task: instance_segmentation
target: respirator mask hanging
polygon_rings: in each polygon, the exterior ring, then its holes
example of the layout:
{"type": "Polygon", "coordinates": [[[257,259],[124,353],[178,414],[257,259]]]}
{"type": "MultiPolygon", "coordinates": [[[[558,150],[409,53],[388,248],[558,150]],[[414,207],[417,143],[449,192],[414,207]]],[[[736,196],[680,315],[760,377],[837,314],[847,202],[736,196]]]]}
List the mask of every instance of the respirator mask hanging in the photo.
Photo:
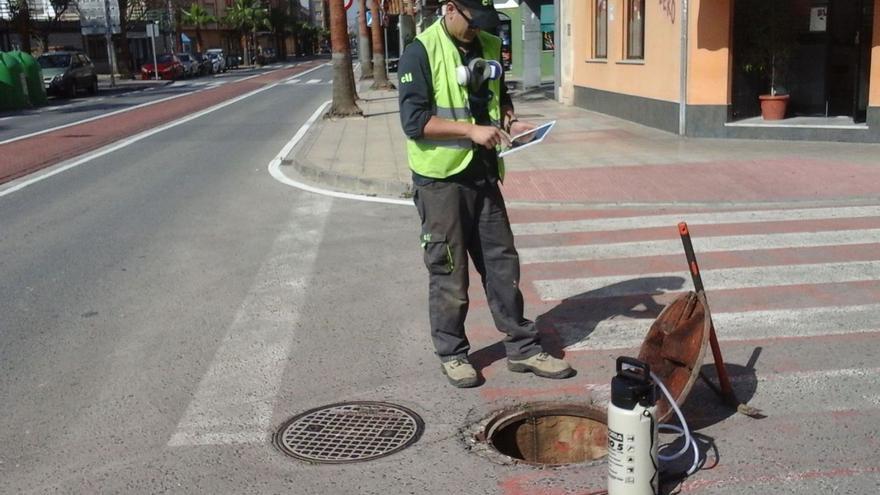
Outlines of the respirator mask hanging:
{"type": "Polygon", "coordinates": [[[456,68],[456,75],[458,84],[466,88],[472,93],[477,92],[486,81],[500,79],[503,72],[501,64],[494,60],[486,60],[482,58],[475,58],[467,65],[461,65],[456,68]]]}

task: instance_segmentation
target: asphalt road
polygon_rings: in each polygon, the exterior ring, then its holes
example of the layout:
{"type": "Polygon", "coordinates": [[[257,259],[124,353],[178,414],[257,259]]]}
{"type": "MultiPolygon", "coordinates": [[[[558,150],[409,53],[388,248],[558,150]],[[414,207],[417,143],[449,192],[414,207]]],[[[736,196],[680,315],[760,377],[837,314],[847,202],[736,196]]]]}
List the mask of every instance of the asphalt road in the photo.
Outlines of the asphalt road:
{"type": "Polygon", "coordinates": [[[60,98],[50,97],[48,106],[16,112],[5,112],[0,115],[0,143],[38,132],[142,105],[148,104],[216,87],[281,68],[296,66],[297,62],[275,64],[257,69],[246,69],[230,71],[224,73],[157,84],[149,81],[141,83],[123,83],[112,89],[102,83],[96,96],[81,94],[74,98],[60,98]]]}
{"type": "MultiPolygon", "coordinates": [[[[440,374],[426,331],[426,279],[418,249],[418,221],[413,207],[354,202],[303,192],[270,178],[266,166],[329,96],[329,86],[330,70],[323,67],[297,83],[284,83],[13,192],[0,197],[0,493],[60,493],[533,494],[594,494],[604,486],[605,466],[547,469],[501,464],[469,450],[463,433],[491,412],[514,403],[543,400],[587,401],[607,385],[616,355],[631,353],[639,330],[684,279],[665,275],[666,286],[643,296],[645,274],[664,272],[673,261],[646,223],[656,219],[657,211],[632,212],[632,226],[610,226],[604,212],[519,207],[511,209],[524,266],[529,314],[544,317],[543,328],[559,326],[546,344],[555,352],[564,347],[579,373],[575,379],[555,383],[505,371],[485,302],[475,289],[469,321],[474,350],[488,383],[468,392],[451,388],[440,374]],[[347,400],[385,400],[406,406],[422,416],[427,429],[416,445],[391,456],[359,465],[312,465],[285,457],[270,444],[271,433],[289,417],[311,408],[347,400]],[[597,317],[590,328],[565,328],[561,323],[585,306],[597,317]]],[[[769,414],[761,421],[730,414],[704,385],[695,387],[685,411],[706,440],[714,440],[721,461],[683,486],[686,493],[751,494],[873,494],[879,488],[876,296],[880,288],[873,263],[857,278],[855,262],[877,259],[870,236],[880,216],[868,205],[833,219],[802,220],[803,212],[712,213],[702,219],[728,247],[748,228],[766,235],[753,252],[716,254],[715,263],[763,271],[761,266],[836,262],[850,277],[834,284],[832,271],[763,275],[721,268],[713,298],[723,345],[740,395],[769,414]],[[852,246],[807,245],[782,233],[851,229],[852,246]]]]}

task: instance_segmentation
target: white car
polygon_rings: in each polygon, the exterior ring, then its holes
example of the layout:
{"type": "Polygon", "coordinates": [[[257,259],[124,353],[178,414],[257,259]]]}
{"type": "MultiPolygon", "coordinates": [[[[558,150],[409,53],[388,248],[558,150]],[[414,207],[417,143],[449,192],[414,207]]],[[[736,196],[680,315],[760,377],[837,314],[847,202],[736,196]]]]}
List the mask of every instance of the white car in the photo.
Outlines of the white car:
{"type": "Polygon", "coordinates": [[[217,48],[213,48],[205,51],[205,55],[211,58],[215,63],[215,72],[226,72],[227,68],[226,63],[226,58],[223,49],[217,48]]]}
{"type": "Polygon", "coordinates": [[[199,71],[198,62],[191,56],[187,53],[178,53],[177,56],[184,68],[184,77],[194,77],[199,75],[199,71]]]}

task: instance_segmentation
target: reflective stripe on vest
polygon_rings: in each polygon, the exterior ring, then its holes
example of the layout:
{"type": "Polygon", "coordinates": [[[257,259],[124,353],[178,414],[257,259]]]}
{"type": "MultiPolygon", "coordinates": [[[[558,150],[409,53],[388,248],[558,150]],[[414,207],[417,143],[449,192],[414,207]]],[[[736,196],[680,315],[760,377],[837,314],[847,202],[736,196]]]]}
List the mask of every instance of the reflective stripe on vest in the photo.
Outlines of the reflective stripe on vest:
{"type": "MultiPolygon", "coordinates": [[[[432,78],[434,109],[433,115],[444,119],[475,124],[475,120],[469,109],[467,89],[457,83],[456,68],[462,64],[462,59],[457,48],[445,31],[440,19],[416,37],[426,49],[432,78]]],[[[462,172],[472,160],[474,151],[474,143],[468,139],[444,140],[422,138],[417,140],[407,139],[408,158],[411,169],[420,175],[432,178],[445,178],[462,172]]],[[[488,33],[479,32],[479,40],[482,51],[482,58],[500,61],[501,39],[488,33]]],[[[501,121],[500,97],[501,91],[500,79],[488,81],[492,97],[489,103],[489,115],[492,125],[499,126],[501,121]]],[[[498,167],[499,177],[503,179],[504,173],[503,159],[498,158],[498,167]]]]}

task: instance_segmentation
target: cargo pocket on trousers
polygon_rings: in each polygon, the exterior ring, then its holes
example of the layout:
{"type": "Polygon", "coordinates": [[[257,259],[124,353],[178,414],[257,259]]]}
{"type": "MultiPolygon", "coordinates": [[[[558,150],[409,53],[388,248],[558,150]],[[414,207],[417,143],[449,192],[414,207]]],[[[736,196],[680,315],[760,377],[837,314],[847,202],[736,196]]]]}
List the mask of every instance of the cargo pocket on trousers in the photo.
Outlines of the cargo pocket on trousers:
{"type": "Polygon", "coordinates": [[[432,234],[428,233],[421,236],[421,242],[424,252],[424,261],[427,268],[431,274],[449,274],[453,272],[454,268],[454,263],[452,250],[443,234],[432,234]]]}

